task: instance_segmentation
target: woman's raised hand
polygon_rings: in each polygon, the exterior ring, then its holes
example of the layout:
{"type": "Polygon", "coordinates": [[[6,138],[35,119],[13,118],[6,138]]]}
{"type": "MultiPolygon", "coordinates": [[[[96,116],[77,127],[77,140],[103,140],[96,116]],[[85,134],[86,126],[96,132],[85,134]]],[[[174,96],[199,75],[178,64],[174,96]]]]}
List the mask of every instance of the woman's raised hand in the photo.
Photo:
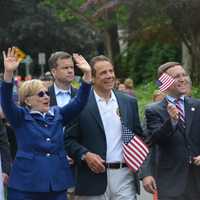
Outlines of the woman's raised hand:
{"type": "Polygon", "coordinates": [[[12,81],[13,76],[13,72],[18,68],[20,61],[21,60],[17,58],[17,55],[15,47],[11,47],[13,48],[8,48],[7,55],[5,51],[3,51],[4,65],[4,80],[9,82],[12,81]]]}
{"type": "Polygon", "coordinates": [[[20,61],[21,60],[17,58],[15,47],[11,47],[13,48],[8,48],[7,55],[5,51],[3,51],[4,64],[5,72],[14,72],[17,68],[19,65],[20,61]]]}
{"type": "Polygon", "coordinates": [[[74,52],[73,57],[74,59],[76,64],[80,70],[84,73],[83,79],[87,82],[90,82],[91,80],[91,68],[90,66],[83,56],[75,53],[74,52]]]}

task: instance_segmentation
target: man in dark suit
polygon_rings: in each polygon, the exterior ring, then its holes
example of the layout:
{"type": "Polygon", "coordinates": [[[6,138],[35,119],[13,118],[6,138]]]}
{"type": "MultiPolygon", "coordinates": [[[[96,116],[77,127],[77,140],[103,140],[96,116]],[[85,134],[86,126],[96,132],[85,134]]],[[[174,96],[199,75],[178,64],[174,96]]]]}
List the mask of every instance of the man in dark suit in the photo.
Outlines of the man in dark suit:
{"type": "Polygon", "coordinates": [[[104,56],[98,56],[93,58],[90,64],[92,69],[93,81],[93,89],[91,92],[87,105],[79,117],[76,124],[73,125],[67,132],[65,138],[65,146],[69,156],[75,159],[76,167],[76,183],[75,187],[76,199],[81,200],[108,200],[112,199],[119,200],[135,200],[136,192],[139,192],[138,176],[129,170],[123,159],[122,146],[122,135],[121,122],[123,121],[124,125],[130,129],[136,134],[142,135],[142,132],[139,119],[137,102],[135,98],[122,93],[113,91],[115,79],[114,68],[110,60],[104,56]]]}
{"type": "Polygon", "coordinates": [[[50,106],[57,105],[61,107],[68,103],[71,99],[72,98],[76,95],[77,89],[73,88],[71,84],[71,83],[74,79],[75,74],[74,73],[74,63],[71,55],[66,52],[60,51],[53,53],[50,57],[48,62],[49,64],[50,69],[54,79],[54,83],[53,85],[49,87],[50,97],[50,106]]]}
{"type": "MultiPolygon", "coordinates": [[[[61,51],[60,51],[53,53],[50,57],[48,62],[50,68],[52,76],[53,74],[54,84],[49,87],[50,101],[50,106],[52,106],[57,105],[61,107],[67,104],[76,95],[77,91],[77,89],[72,86],[71,83],[74,79],[75,75],[74,68],[74,63],[72,57],[69,53],[61,51]]],[[[68,198],[71,200],[73,199],[74,188],[70,188],[69,190],[68,188],[68,198]]],[[[69,159],[69,163],[73,163],[73,161],[68,157],[69,159]]],[[[71,124],[71,123],[67,125],[68,128],[71,124]]],[[[72,170],[74,170],[72,164],[72,170]]]]}
{"type": "Polygon", "coordinates": [[[173,77],[175,81],[166,91],[167,96],[162,101],[150,105],[145,112],[147,131],[150,137],[150,141],[154,146],[157,145],[159,154],[157,163],[154,159],[153,151],[143,168],[143,185],[148,192],[152,192],[158,191],[159,200],[200,200],[200,133],[199,135],[200,125],[199,121],[200,117],[200,101],[184,95],[188,93],[188,76],[183,67],[179,63],[173,62],[169,62],[160,66],[158,70],[158,77],[160,77],[164,72],[173,77]],[[155,175],[156,180],[153,180],[155,175]],[[156,176],[154,173],[156,170],[156,176]]]}

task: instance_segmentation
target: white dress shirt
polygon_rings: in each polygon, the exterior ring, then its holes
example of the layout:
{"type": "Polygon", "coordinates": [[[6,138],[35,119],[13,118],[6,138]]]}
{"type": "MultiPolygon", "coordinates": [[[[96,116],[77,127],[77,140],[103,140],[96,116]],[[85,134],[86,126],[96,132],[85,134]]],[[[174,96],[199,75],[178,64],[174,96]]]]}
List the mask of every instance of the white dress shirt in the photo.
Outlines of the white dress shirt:
{"type": "Polygon", "coordinates": [[[96,92],[94,91],[95,98],[98,106],[99,111],[103,124],[105,132],[107,147],[106,162],[122,162],[123,158],[122,151],[122,145],[121,126],[121,122],[119,114],[119,108],[116,97],[115,96],[113,92],[111,93],[111,97],[107,102],[99,96],[98,96],[96,92]]]}
{"type": "Polygon", "coordinates": [[[71,88],[68,90],[64,90],[57,87],[55,83],[54,84],[54,89],[56,98],[57,104],[59,107],[63,107],[64,105],[68,104],[71,99],[71,88]]]}

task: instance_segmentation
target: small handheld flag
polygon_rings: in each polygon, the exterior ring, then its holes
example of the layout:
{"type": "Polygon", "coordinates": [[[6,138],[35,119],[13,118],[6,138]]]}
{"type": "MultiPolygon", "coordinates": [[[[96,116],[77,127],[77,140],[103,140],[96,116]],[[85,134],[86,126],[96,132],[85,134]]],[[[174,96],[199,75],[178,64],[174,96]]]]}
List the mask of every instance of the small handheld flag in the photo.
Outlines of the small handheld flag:
{"type": "Polygon", "coordinates": [[[145,143],[136,135],[128,128],[125,126],[123,122],[122,123],[122,131],[123,149],[123,154],[125,162],[130,169],[135,172],[137,172],[140,167],[141,167],[147,156],[149,152],[149,150],[145,143]]]}
{"type": "Polygon", "coordinates": [[[162,92],[166,91],[175,81],[175,79],[169,75],[165,73],[163,73],[156,82],[159,87],[159,90],[162,92]]]}

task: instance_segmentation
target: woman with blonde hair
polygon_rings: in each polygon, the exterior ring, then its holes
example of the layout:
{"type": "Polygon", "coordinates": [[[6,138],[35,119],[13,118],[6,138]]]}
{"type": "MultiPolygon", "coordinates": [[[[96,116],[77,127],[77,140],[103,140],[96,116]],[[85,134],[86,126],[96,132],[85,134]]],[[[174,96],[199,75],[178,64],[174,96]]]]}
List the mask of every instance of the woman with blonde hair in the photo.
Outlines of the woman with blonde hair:
{"type": "Polygon", "coordinates": [[[129,78],[127,78],[127,80],[126,78],[124,82],[125,88],[126,93],[127,93],[132,96],[135,96],[134,91],[134,87],[133,80],[129,78]]]}
{"type": "Polygon", "coordinates": [[[12,101],[13,75],[19,64],[19,60],[17,58],[15,48],[9,48],[7,54],[3,51],[4,63],[4,81],[2,82],[1,93],[5,95],[1,96],[2,109],[8,121],[15,130],[18,148],[15,161],[14,161],[8,184],[8,200],[45,200],[66,200],[66,188],[73,186],[73,180],[64,148],[64,139],[63,126],[76,117],[84,107],[87,102],[91,87],[91,69],[89,65],[83,57],[77,54],[72,55],[77,65],[82,71],[84,73],[83,82],[76,97],[72,102],[61,108],[55,106],[50,108],[49,105],[50,98],[47,89],[41,80],[33,80],[25,81],[21,86],[19,92],[20,107],[18,106],[12,101]]]}

